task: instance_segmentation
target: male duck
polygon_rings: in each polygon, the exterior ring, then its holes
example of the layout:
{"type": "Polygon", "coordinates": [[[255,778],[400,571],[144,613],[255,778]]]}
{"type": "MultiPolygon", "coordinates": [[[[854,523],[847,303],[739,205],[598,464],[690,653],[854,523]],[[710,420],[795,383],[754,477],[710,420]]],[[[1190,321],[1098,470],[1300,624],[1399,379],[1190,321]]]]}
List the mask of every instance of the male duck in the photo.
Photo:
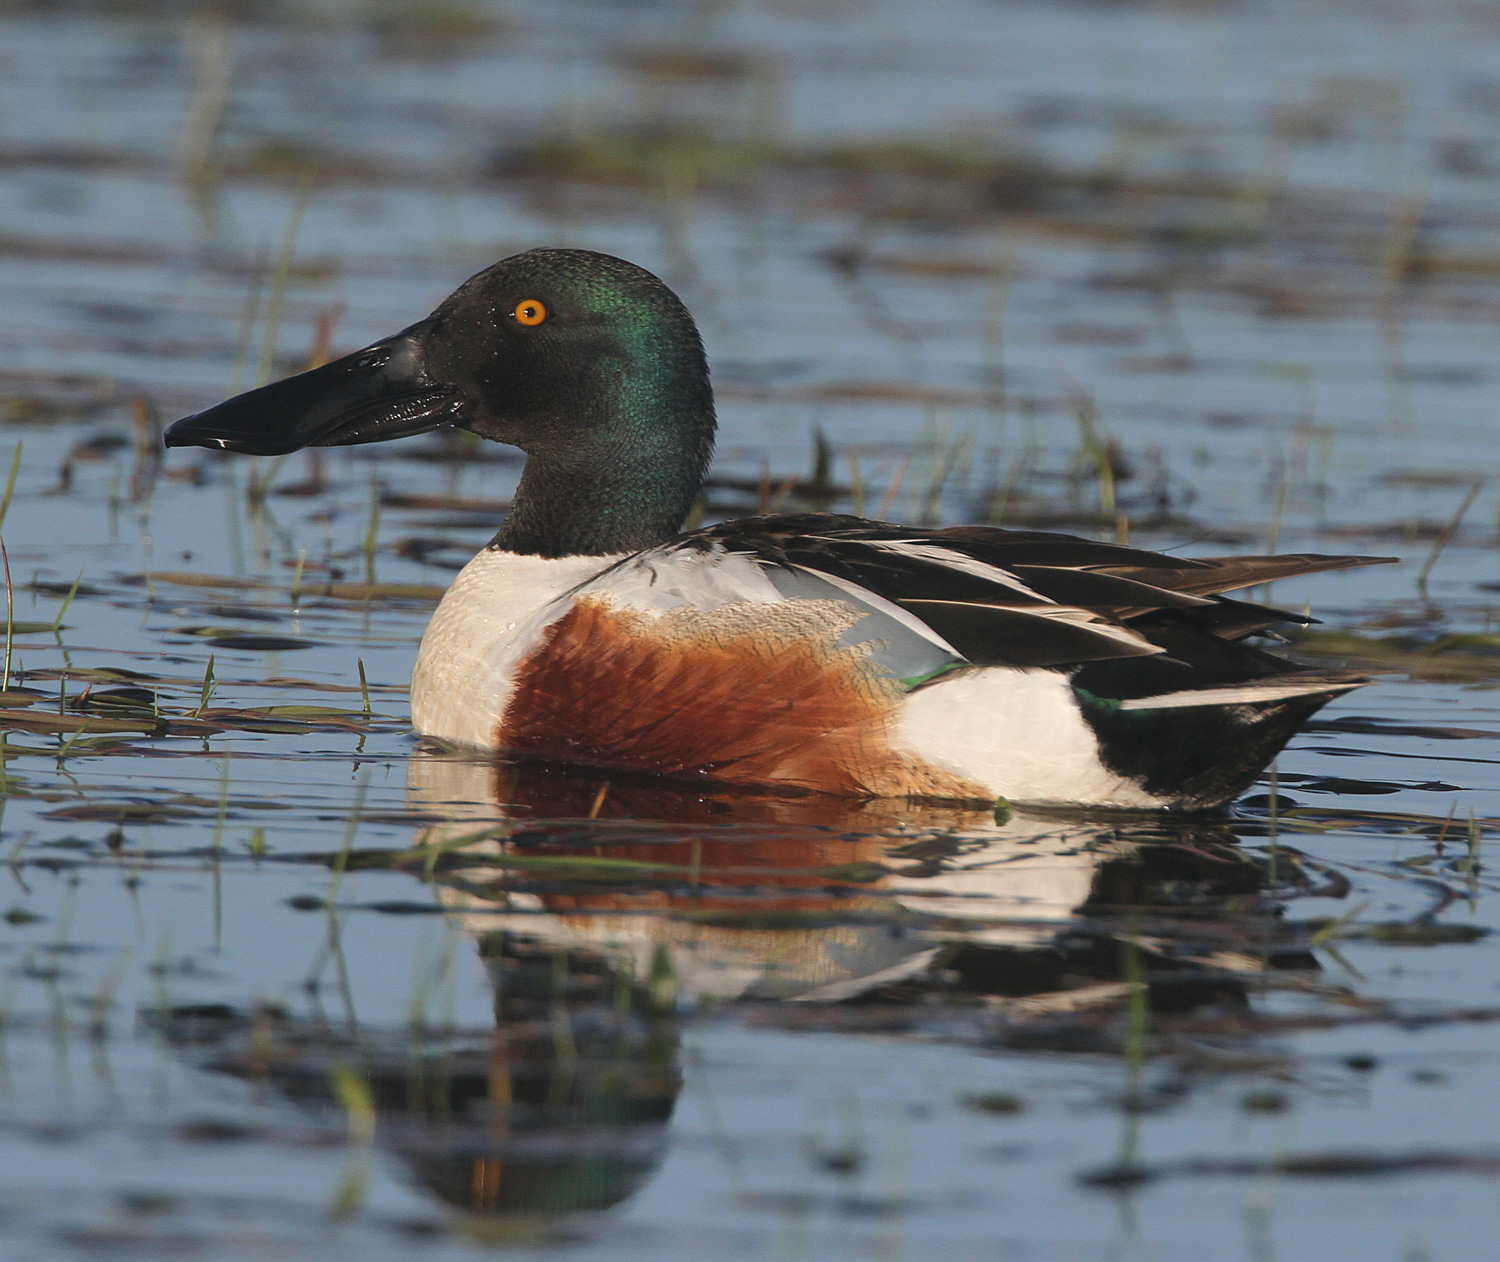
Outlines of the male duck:
{"type": "Polygon", "coordinates": [[[1192,809],[1218,806],[1243,790],[1313,712],[1364,677],[1300,668],[1242,641],[1300,616],[1224,598],[1220,593],[1311,572],[1366,564],[1371,558],[1296,555],[1186,559],[1058,534],[971,527],[926,530],[831,514],[764,515],[681,534],[714,448],[715,416],[704,351],[689,311],[657,277],[622,259],[583,250],[537,249],[505,259],[467,281],[427,319],[347,357],[231,399],[172,425],[165,441],[263,455],[404,437],[450,423],[529,453],[511,511],[494,540],[457,575],[424,636],[411,684],[413,724],[422,734],[508,754],[792,791],[1192,809]]]}

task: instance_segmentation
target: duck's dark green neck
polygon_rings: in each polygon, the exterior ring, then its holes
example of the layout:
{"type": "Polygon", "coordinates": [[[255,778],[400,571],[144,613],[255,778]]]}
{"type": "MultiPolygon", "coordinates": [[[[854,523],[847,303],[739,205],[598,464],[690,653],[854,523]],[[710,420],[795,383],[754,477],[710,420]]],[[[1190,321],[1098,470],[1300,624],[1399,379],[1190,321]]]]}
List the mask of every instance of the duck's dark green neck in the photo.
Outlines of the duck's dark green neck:
{"type": "Polygon", "coordinates": [[[703,347],[690,315],[673,294],[652,277],[647,284],[631,274],[631,283],[616,282],[588,293],[571,325],[561,320],[552,342],[514,345],[497,362],[497,378],[478,397],[497,400],[496,411],[466,421],[475,431],[521,447],[529,457],[509,514],[491,546],[504,551],[544,556],[606,555],[633,551],[663,543],[679,532],[698,495],[712,454],[715,426],[714,404],[703,347]]]}
{"type": "Polygon", "coordinates": [[[590,447],[577,453],[545,452],[530,456],[506,519],[490,546],[497,550],[545,556],[606,555],[635,551],[662,543],[678,534],[698,495],[711,445],[711,429],[707,441],[633,442],[590,447]]]}
{"type": "Polygon", "coordinates": [[[564,389],[550,391],[545,404],[554,411],[551,422],[530,425],[522,441],[529,458],[507,517],[491,548],[540,556],[605,555],[634,551],[660,544],[678,534],[698,495],[712,454],[716,426],[712,393],[697,335],[670,346],[596,360],[572,375],[564,389]]]}

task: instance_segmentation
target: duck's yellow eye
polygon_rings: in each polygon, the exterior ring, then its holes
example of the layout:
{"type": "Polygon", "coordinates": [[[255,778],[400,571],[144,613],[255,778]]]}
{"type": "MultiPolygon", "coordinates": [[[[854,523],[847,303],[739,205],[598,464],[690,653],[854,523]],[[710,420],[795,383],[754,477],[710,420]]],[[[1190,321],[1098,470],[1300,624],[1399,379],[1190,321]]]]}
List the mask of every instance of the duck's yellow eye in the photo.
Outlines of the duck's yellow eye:
{"type": "Polygon", "coordinates": [[[539,299],[526,299],[519,302],[512,312],[514,317],[521,325],[534,326],[541,324],[547,317],[548,313],[546,307],[539,299]]]}

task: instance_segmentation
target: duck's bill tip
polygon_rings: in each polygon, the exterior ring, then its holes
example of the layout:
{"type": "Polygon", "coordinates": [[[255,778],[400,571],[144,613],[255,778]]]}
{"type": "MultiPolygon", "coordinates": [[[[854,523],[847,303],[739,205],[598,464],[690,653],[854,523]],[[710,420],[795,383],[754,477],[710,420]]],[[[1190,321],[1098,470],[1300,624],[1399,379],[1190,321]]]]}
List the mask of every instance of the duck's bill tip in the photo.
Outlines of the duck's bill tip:
{"type": "Polygon", "coordinates": [[[457,387],[431,377],[423,366],[418,325],[411,330],[336,361],[234,397],[174,423],[165,434],[166,447],[196,446],[256,456],[277,456],[314,446],[354,445],[402,438],[461,420],[464,396],[457,387]]]}
{"type": "Polygon", "coordinates": [[[297,450],[303,445],[288,436],[228,428],[212,419],[210,412],[183,418],[169,427],[164,436],[165,446],[169,448],[194,446],[242,454],[269,456],[285,454],[297,450]]]}

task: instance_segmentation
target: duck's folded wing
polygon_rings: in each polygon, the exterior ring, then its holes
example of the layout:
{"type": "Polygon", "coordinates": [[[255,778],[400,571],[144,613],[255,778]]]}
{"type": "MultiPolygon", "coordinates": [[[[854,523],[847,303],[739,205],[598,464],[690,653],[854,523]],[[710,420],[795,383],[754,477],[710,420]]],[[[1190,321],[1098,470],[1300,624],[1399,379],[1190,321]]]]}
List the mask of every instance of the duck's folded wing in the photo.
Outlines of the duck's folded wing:
{"type": "Polygon", "coordinates": [[[1207,606],[1205,599],[1156,589],[1130,579],[1082,574],[1045,575],[1039,586],[1012,570],[895,530],[883,538],[834,537],[761,527],[754,521],[715,528],[631,557],[592,580],[579,594],[607,595],[612,602],[653,614],[688,607],[709,611],[728,603],[823,602],[854,613],[853,623],[841,633],[840,646],[866,645],[871,658],[901,680],[921,680],[954,665],[1060,666],[1163,652],[1116,616],[1115,609],[1207,606]],[[1086,596],[1089,603],[1050,595],[1048,587],[1086,596]]]}
{"type": "Polygon", "coordinates": [[[1055,668],[1099,663],[1107,675],[1125,673],[1135,679],[1172,692],[1186,686],[1178,668],[1186,668],[1198,686],[1235,683],[1287,671],[1291,664],[1237,642],[1281,625],[1307,623],[1304,615],[1224,597],[1220,593],[1306,574],[1381,563],[1392,559],[1305,554],[1184,558],[1064,535],[974,527],[927,531],[833,516],[789,515],[736,521],[698,533],[668,548],[690,552],[697,550],[752,559],[771,583],[788,596],[811,581],[837,584],[846,599],[865,601],[889,619],[894,608],[909,613],[968,664],[1055,668]],[[1128,659],[1161,658],[1160,669],[1132,670],[1128,659]],[[1117,671],[1102,664],[1120,661],[1117,671]]]}
{"type": "Polygon", "coordinates": [[[800,565],[784,557],[770,557],[699,534],[624,558],[566,595],[560,605],[579,599],[594,599],[685,630],[694,620],[706,636],[714,634],[715,615],[729,606],[767,606],[763,612],[748,611],[747,622],[784,635],[794,631],[838,648],[858,650],[889,676],[913,685],[970,662],[926,618],[840,574],[800,565]]]}

